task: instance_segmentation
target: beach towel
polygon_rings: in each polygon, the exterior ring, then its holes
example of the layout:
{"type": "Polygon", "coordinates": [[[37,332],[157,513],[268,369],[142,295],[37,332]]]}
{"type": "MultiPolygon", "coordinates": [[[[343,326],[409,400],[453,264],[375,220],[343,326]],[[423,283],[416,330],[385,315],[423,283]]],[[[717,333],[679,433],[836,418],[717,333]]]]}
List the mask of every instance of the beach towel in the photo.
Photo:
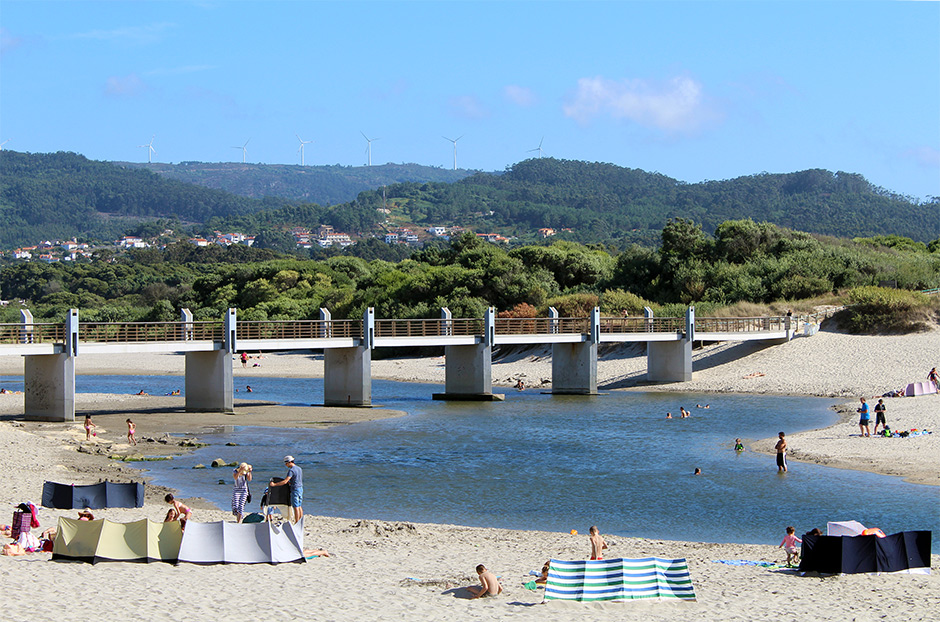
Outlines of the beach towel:
{"type": "Polygon", "coordinates": [[[566,561],[551,559],[544,600],[605,601],[621,601],[653,599],[695,601],[695,596],[687,563],[684,558],[672,559],[650,557],[635,559],[625,559],[566,561]]]}

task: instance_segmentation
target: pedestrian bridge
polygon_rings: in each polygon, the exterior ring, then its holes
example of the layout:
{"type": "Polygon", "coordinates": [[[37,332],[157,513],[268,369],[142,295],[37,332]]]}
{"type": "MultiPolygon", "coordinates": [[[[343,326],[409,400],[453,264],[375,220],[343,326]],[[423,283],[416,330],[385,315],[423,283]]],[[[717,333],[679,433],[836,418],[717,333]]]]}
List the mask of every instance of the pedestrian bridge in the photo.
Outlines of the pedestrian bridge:
{"type": "Polygon", "coordinates": [[[36,323],[28,311],[23,311],[21,323],[0,324],[0,356],[24,356],[25,414],[28,418],[74,421],[74,360],[82,353],[177,353],[185,355],[185,402],[187,410],[233,412],[233,358],[240,352],[324,350],[324,405],[371,407],[371,351],[380,347],[445,347],[445,388],[434,399],[497,400],[504,396],[492,393],[491,348],[502,345],[552,345],[552,394],[597,394],[597,345],[604,343],[647,343],[647,379],[658,383],[692,380],[692,342],[758,340],[781,342],[791,339],[797,327],[790,317],[697,318],[691,306],[683,317],[655,317],[648,307],[643,317],[601,317],[598,307],[586,318],[562,318],[552,309],[548,318],[498,318],[491,307],[483,318],[455,318],[444,308],[439,319],[375,319],[373,309],[367,309],[362,319],[332,320],[329,310],[321,309],[319,320],[239,321],[233,308],[219,321],[195,321],[185,308],[179,322],[79,322],[78,310],[71,309],[65,323],[36,323]]]}

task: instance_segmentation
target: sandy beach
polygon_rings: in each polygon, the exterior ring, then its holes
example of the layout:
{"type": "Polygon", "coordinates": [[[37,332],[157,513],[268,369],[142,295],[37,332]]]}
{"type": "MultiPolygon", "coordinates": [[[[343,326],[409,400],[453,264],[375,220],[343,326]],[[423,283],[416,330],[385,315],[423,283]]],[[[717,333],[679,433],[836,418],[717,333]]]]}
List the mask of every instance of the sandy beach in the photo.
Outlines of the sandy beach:
{"type": "MultiPolygon", "coordinates": [[[[20,558],[0,557],[0,570],[9,600],[33,619],[67,622],[94,619],[158,620],[261,616],[322,620],[442,620],[446,619],[591,620],[747,620],[762,619],[879,620],[929,620],[940,610],[940,556],[933,556],[933,575],[802,577],[789,570],[719,564],[714,560],[782,561],[776,541],[765,545],[719,544],[609,537],[610,557],[687,557],[698,600],[694,603],[541,604],[542,594],[521,586],[550,557],[577,559],[587,556],[587,525],[576,525],[583,535],[376,521],[366,517],[306,517],[305,546],[327,548],[333,555],[300,565],[216,566],[111,563],[98,565],[53,563],[42,553],[20,558]],[[475,564],[484,563],[499,575],[506,592],[500,597],[470,601],[462,587],[475,583],[475,564]]],[[[597,374],[602,389],[758,393],[830,396],[841,415],[836,426],[790,435],[791,459],[901,476],[913,482],[940,484],[940,433],[903,439],[859,438],[855,410],[859,397],[871,397],[922,379],[940,361],[940,330],[918,335],[861,337],[823,331],[815,336],[772,347],[720,344],[695,351],[695,378],[690,382],[651,386],[644,384],[645,358],[639,350],[604,351],[597,374]]],[[[132,465],[107,458],[135,452],[124,441],[123,419],[132,415],[143,438],[179,433],[196,438],[208,428],[231,425],[324,426],[403,414],[381,409],[289,408],[237,399],[235,415],[182,413],[182,398],[85,394],[78,397],[77,410],[92,409],[102,434],[87,444],[80,424],[20,422],[22,395],[0,395],[0,449],[7,483],[0,491],[0,505],[9,509],[28,499],[38,503],[44,480],[90,484],[106,477],[125,480],[136,476],[132,465]]],[[[183,374],[182,356],[83,356],[76,360],[79,374],[183,374]]],[[[498,356],[493,365],[494,383],[508,387],[521,377],[529,387],[546,386],[551,374],[551,358],[546,351],[518,351],[498,356]]],[[[322,374],[322,358],[311,354],[269,355],[251,361],[260,367],[235,368],[237,386],[255,376],[312,377],[322,374]]],[[[940,431],[940,396],[886,399],[889,426],[897,430],[915,428],[940,431]]],[[[374,377],[421,382],[443,382],[443,358],[375,360],[374,377]]],[[[96,510],[96,515],[118,521],[164,517],[163,490],[150,484],[144,508],[96,510]]],[[[230,513],[198,502],[194,521],[233,520],[230,513]]],[[[44,528],[75,512],[40,508],[39,517],[44,528]]],[[[2,357],[0,375],[22,374],[22,359],[2,357]]],[[[171,443],[148,443],[147,454],[180,452],[187,450],[171,443]]],[[[752,450],[772,451],[773,438],[754,442],[752,450]]]]}

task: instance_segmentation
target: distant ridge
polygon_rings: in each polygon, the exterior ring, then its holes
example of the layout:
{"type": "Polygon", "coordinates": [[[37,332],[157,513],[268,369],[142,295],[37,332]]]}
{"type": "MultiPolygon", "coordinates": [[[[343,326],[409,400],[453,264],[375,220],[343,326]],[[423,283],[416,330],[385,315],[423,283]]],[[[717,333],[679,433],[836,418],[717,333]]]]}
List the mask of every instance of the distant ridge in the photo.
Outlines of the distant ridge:
{"type": "Polygon", "coordinates": [[[165,177],[252,198],[276,197],[326,206],[352,201],[363,191],[403,182],[435,182],[452,183],[472,175],[477,171],[447,169],[414,164],[390,164],[367,166],[259,164],[224,162],[217,163],[183,162],[178,164],[115,162],[113,164],[126,168],[144,169],[165,177]]]}

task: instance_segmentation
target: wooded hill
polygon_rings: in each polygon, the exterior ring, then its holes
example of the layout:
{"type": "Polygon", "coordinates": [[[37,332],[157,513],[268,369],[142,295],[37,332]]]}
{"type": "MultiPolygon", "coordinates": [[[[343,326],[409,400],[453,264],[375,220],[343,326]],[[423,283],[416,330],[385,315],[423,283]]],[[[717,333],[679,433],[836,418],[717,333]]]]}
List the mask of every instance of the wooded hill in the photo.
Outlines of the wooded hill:
{"type": "Polygon", "coordinates": [[[309,166],[224,163],[183,162],[178,164],[114,162],[115,165],[127,168],[147,170],[167,178],[225,191],[245,197],[260,198],[275,196],[295,202],[304,202],[327,206],[355,200],[360,192],[396,183],[415,182],[436,182],[451,183],[472,175],[475,171],[446,169],[415,164],[389,164],[357,167],[334,165],[309,166]]]}
{"type": "MultiPolygon", "coordinates": [[[[191,225],[193,233],[219,228],[253,234],[295,226],[314,228],[323,223],[355,235],[380,234],[390,226],[460,225],[479,232],[495,232],[533,242],[539,228],[554,228],[562,239],[626,248],[631,241],[658,245],[661,230],[671,217],[694,220],[709,235],[723,221],[751,218],[809,232],[845,237],[899,235],[924,243],[940,236],[940,202],[921,203],[873,186],[858,174],[812,170],[786,174],[762,174],[727,180],[688,184],[660,174],[606,164],[541,158],[520,162],[502,174],[478,173],[456,182],[401,182],[361,192],[355,200],[330,207],[277,197],[255,199],[166,178],[151,171],[92,161],[74,153],[28,154],[7,150],[0,151],[0,212],[5,226],[0,230],[0,248],[10,248],[52,238],[82,237],[110,241],[158,218],[191,225]],[[386,206],[392,210],[388,216],[376,210],[386,206]]],[[[261,187],[250,176],[264,174],[265,165],[238,165],[245,187],[261,187]]]]}
{"type": "MultiPolygon", "coordinates": [[[[846,237],[895,234],[926,242],[940,236],[940,202],[922,204],[871,185],[861,175],[815,169],[789,174],[761,174],[734,179],[688,184],[660,174],[606,164],[541,158],[518,163],[502,175],[481,173],[452,184],[403,184],[386,188],[386,199],[398,207],[404,219],[423,225],[466,221],[489,230],[522,236],[544,227],[574,230],[564,237],[583,243],[614,240],[633,241],[650,239],[646,232],[659,232],[669,218],[682,217],[699,223],[711,234],[722,221],[748,218],[768,222],[802,231],[846,237]]],[[[358,202],[376,204],[381,197],[373,193],[363,193],[358,202]]]]}

